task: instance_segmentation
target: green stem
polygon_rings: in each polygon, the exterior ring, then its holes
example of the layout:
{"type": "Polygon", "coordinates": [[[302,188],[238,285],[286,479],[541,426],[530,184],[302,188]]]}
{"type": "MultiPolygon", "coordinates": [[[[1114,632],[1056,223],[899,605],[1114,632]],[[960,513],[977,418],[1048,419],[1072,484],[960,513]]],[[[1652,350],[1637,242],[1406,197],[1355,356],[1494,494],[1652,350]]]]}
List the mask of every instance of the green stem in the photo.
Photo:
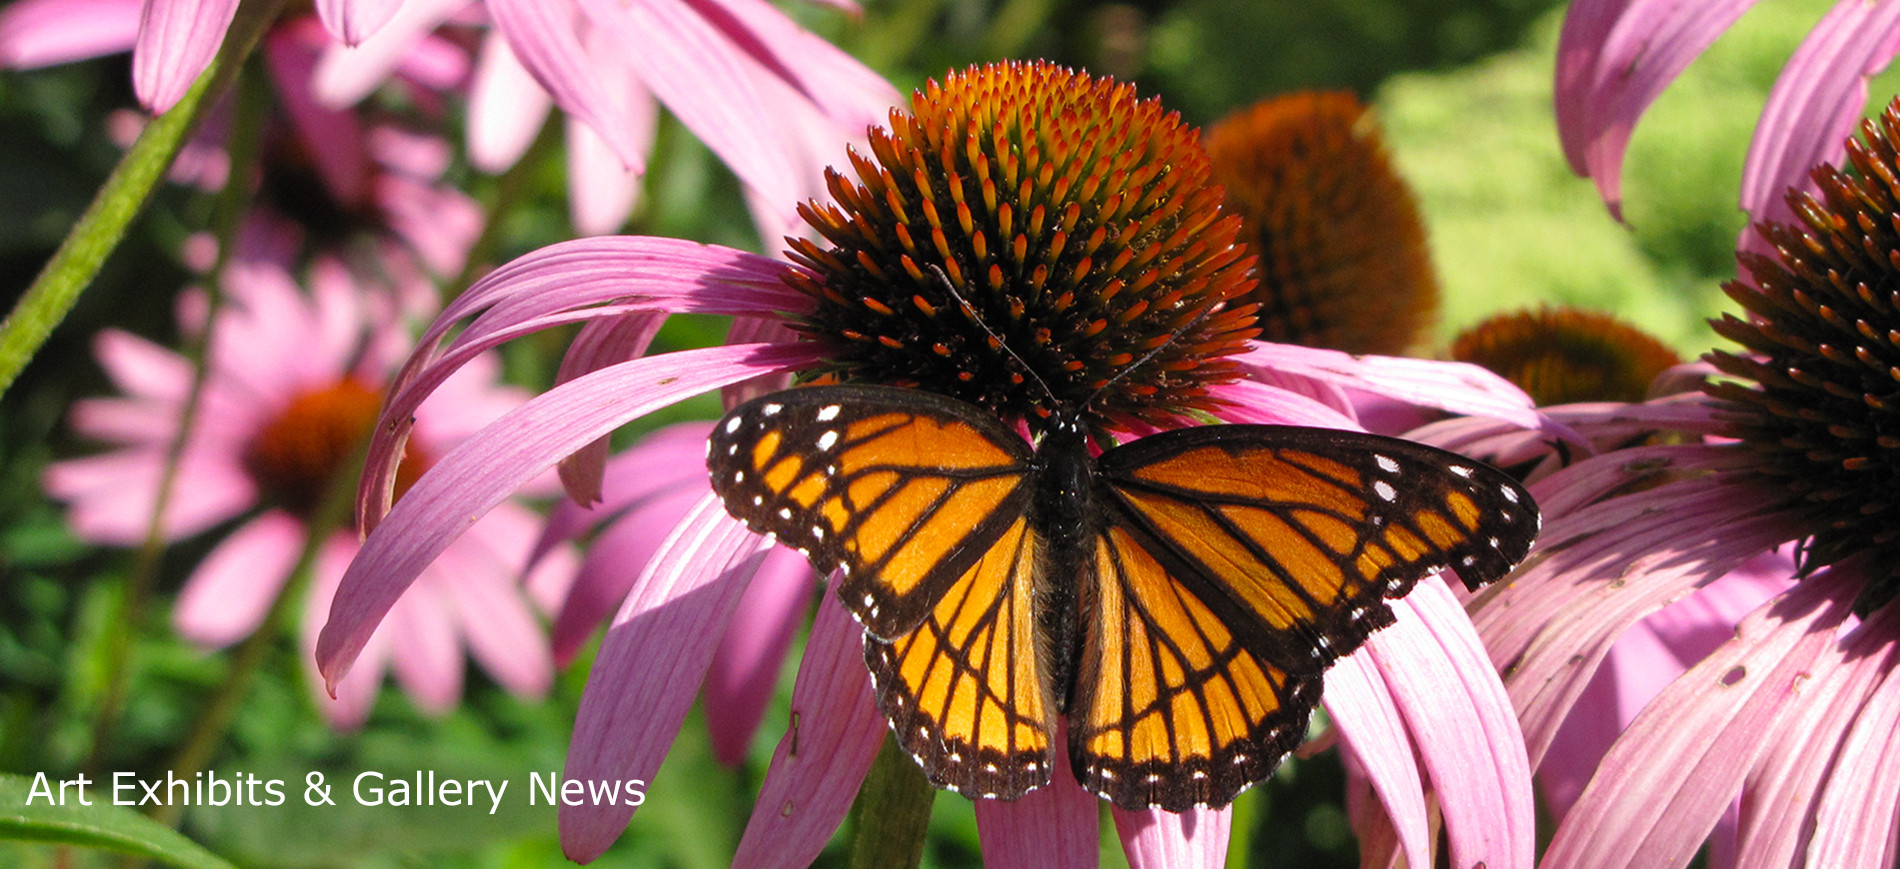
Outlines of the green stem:
{"type": "Polygon", "coordinates": [[[889,734],[864,782],[852,809],[855,831],[848,865],[849,869],[914,869],[921,861],[929,817],[935,794],[918,765],[897,746],[889,734]]]}
{"type": "MultiPolygon", "coordinates": [[[[292,619],[291,609],[303,603],[313,568],[326,543],[344,526],[354,501],[355,490],[368,440],[366,435],[353,461],[344,463],[331,482],[315,512],[307,519],[305,541],[288,579],[262,623],[235,649],[230,670],[206,703],[197,721],[169,767],[173,777],[188,780],[207,767],[226,735],[261,666],[292,619]]],[[[166,825],[175,825],[184,805],[167,803],[154,808],[150,816],[166,825]]]]}
{"type": "Polygon", "coordinates": [[[168,446],[145,537],[135,557],[117,619],[112,622],[106,642],[105,682],[92,733],[92,744],[86,767],[95,772],[102,769],[124,701],[128,683],[133,632],[144,622],[144,611],[167,547],[164,522],[190,433],[195,429],[201,398],[209,372],[208,350],[223,298],[221,278],[244,214],[249,210],[251,168],[257,162],[263,122],[270,110],[270,96],[263,80],[254,74],[242,82],[226,148],[230,162],[229,182],[216,201],[212,224],[219,243],[217,258],[203,282],[207,299],[204,327],[189,339],[182,353],[193,365],[193,377],[181,407],[176,434],[168,446]]]}
{"type": "Polygon", "coordinates": [[[285,0],[249,0],[241,5],[218,55],[178,104],[152,121],[109,176],[70,233],[4,321],[0,321],[0,395],[6,391],[76,303],[120,241],[208,107],[229,88],[242,64],[285,0]]]}

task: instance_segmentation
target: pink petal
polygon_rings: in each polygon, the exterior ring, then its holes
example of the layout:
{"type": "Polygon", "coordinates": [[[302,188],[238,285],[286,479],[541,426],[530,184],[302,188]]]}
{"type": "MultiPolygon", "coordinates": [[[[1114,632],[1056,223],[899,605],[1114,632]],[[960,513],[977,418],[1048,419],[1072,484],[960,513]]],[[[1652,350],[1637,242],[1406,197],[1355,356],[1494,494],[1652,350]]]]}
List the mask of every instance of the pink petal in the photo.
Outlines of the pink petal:
{"type": "Polygon", "coordinates": [[[1884,69],[1900,49],[1900,3],[1840,0],[1810,32],[1777,79],[1761,115],[1745,162],[1740,204],[1753,220],[1794,221],[1783,196],[1789,186],[1814,191],[1807,172],[1821,162],[1839,163],[1844,154],[1843,143],[1859,120],[1867,99],[1869,79],[1884,69]]]}
{"type": "Polygon", "coordinates": [[[792,169],[769,136],[760,135],[758,118],[771,117],[778,109],[762,100],[753,83],[752,61],[721,31],[690,6],[673,0],[577,0],[593,25],[602,29],[616,44],[631,48],[622,57],[656,97],[746,184],[770,201],[792,202],[797,194],[792,169]]]}
{"type": "Polygon", "coordinates": [[[1652,102],[1685,67],[1754,4],[1755,0],[1580,0],[1569,7],[1559,48],[1555,98],[1561,139],[1574,172],[1594,180],[1608,208],[1620,219],[1620,183],[1623,158],[1633,127],[1652,102]]]}
{"type": "Polygon", "coordinates": [[[1248,352],[1232,357],[1245,366],[1256,366],[1285,374],[1292,374],[1461,414],[1495,417],[1529,428],[1540,428],[1541,422],[1528,395],[1507,380],[1479,366],[1463,363],[1372,355],[1356,356],[1338,351],[1253,341],[1248,352]]]}
{"type": "Polygon", "coordinates": [[[811,566],[803,556],[781,546],[770,550],[720,640],[702,691],[715,759],[734,767],[744,762],[750,742],[771,699],[787,653],[818,586],[811,566]]]}
{"type": "Polygon", "coordinates": [[[440,575],[447,603],[460,625],[470,655],[502,686],[518,696],[540,697],[551,688],[554,667],[549,640],[527,595],[516,579],[537,529],[538,517],[521,506],[506,501],[473,525],[468,533],[445,553],[431,569],[440,575]]]}
{"type": "Polygon", "coordinates": [[[331,107],[351,106],[370,94],[452,13],[468,4],[469,0],[320,0],[318,7],[319,16],[329,30],[345,43],[325,46],[316,66],[311,87],[318,100],[331,107]],[[335,8],[340,5],[361,5],[365,3],[394,13],[373,36],[353,37],[334,24],[335,8]]]}
{"type": "Polygon", "coordinates": [[[1214,398],[1229,403],[1217,409],[1216,414],[1225,422],[1240,423],[1291,425],[1354,430],[1363,430],[1355,419],[1326,404],[1291,391],[1251,380],[1240,380],[1214,387],[1210,391],[1214,398]]]}
{"type": "Polygon", "coordinates": [[[712,423],[708,421],[693,421],[665,427],[650,433],[633,446],[610,459],[605,472],[601,501],[591,506],[582,506],[570,500],[558,501],[549,511],[541,536],[531,556],[534,561],[555,545],[577,538],[597,523],[613,519],[618,513],[638,506],[640,502],[693,479],[703,477],[705,472],[697,465],[703,454],[712,423]]]}
{"type": "Polygon", "coordinates": [[[593,541],[571,590],[556,616],[552,631],[556,660],[564,665],[572,661],[600,625],[620,605],[645,566],[649,563],[690,507],[704,497],[710,487],[696,461],[698,485],[684,485],[661,493],[628,513],[593,541]]]}
{"type": "MultiPolygon", "coordinates": [[[[727,516],[718,499],[710,493],[679,527],[670,544],[651,562],[608,631],[582,697],[563,778],[571,781],[651,781],[692,703],[712,657],[712,646],[700,640],[722,630],[770,544],[727,516]]],[[[600,855],[622,833],[635,807],[622,805],[562,806],[559,816],[563,849],[569,858],[583,863],[600,855]]]]}
{"type": "Polygon", "coordinates": [[[1366,645],[1396,700],[1441,802],[1453,866],[1531,867],[1535,859],[1535,814],[1530,772],[1514,710],[1459,602],[1440,581],[1421,581],[1410,595],[1392,604],[1399,617],[1393,626],[1374,634],[1366,645]]]}
{"type": "Polygon", "coordinates": [[[460,698],[465,678],[465,662],[459,635],[447,597],[443,573],[431,569],[424,573],[391,608],[379,631],[389,634],[391,646],[391,667],[399,683],[417,706],[429,714],[441,715],[453,708],[460,698]]]}
{"type": "Polygon", "coordinates": [[[316,0],[317,13],[325,28],[337,38],[350,45],[356,45],[373,36],[391,20],[405,4],[412,6],[425,0],[316,0]]]}
{"type": "Polygon", "coordinates": [[[1186,812],[1112,810],[1116,827],[1131,869],[1192,869],[1196,867],[1215,869],[1226,866],[1232,816],[1231,809],[1194,808],[1186,812]]]}
{"type": "Polygon", "coordinates": [[[1415,753],[1397,704],[1369,652],[1357,652],[1339,661],[1325,675],[1323,702],[1341,737],[1341,742],[1376,793],[1400,850],[1412,866],[1431,866],[1432,840],[1426,802],[1415,753]]]}
{"type": "Polygon", "coordinates": [[[239,0],[146,0],[133,55],[133,86],[141,103],[155,113],[163,113],[177,103],[214,58],[234,17],[239,0]]]}
{"type": "MultiPolygon", "coordinates": [[[[568,149],[568,191],[572,221],[577,234],[583,236],[602,235],[618,231],[632,214],[639,194],[641,174],[628,169],[612,151],[611,147],[590,127],[570,119],[566,126],[568,149]]],[[[650,152],[652,139],[650,132],[639,140],[642,153],[650,152]]],[[[657,122],[657,106],[649,103],[652,110],[643,113],[643,117],[657,122]]],[[[656,124],[645,124],[649,131],[655,128],[656,124]]]]}
{"type": "Polygon", "coordinates": [[[318,52],[325,42],[321,29],[306,19],[275,28],[266,36],[264,56],[279,87],[279,95],[294,126],[308,145],[307,149],[330,194],[347,206],[369,202],[371,166],[366,134],[353,113],[319,104],[310,89],[318,52]]]}
{"type": "Polygon", "coordinates": [[[500,32],[492,31],[483,41],[469,95],[467,142],[470,162],[477,168],[487,173],[500,173],[515,163],[526,151],[540,131],[552,106],[552,99],[517,58],[500,32]]]}
{"type": "Polygon", "coordinates": [[[787,732],[779,743],[731,865],[748,869],[803,869],[815,860],[847,813],[889,730],[885,717],[878,711],[862,648],[862,630],[834,594],[824,594],[798,671],[787,732]]]}
{"type": "Polygon", "coordinates": [[[163,400],[182,405],[193,378],[193,369],[188,361],[169,350],[142,338],[117,329],[105,329],[93,338],[93,351],[115,387],[125,394],[153,400],[163,400]]]}
{"type": "Polygon", "coordinates": [[[417,342],[417,351],[390,382],[382,420],[369,448],[357,506],[360,525],[369,530],[380,520],[393,484],[393,472],[416,406],[456,368],[493,346],[548,326],[640,311],[697,312],[757,315],[762,306],[793,305],[775,310],[800,310],[810,302],[781,282],[788,265],[753,254],[667,239],[617,236],[557,244],[522,257],[494,271],[452,302],[417,342]],[[462,331],[439,358],[432,355],[436,342],[463,317],[488,308],[462,331]]]}
{"type": "MultiPolygon", "coordinates": [[[[596,129],[628,168],[640,168],[644,161],[628,134],[632,123],[604,88],[599,70],[591,62],[577,31],[580,13],[572,0],[489,0],[486,5],[495,25],[506,38],[515,57],[566,112],[596,129]]],[[[647,40],[637,39],[624,43],[629,51],[638,54],[647,40]]]]}
{"type": "MultiPolygon", "coordinates": [[[[42,475],[42,485],[53,497],[72,502],[67,523],[78,538],[115,545],[136,545],[144,539],[153,521],[166,455],[164,448],[119,451],[49,464],[42,475]]],[[[257,487],[229,456],[188,450],[180,464],[161,526],[163,539],[176,540],[195,535],[256,505],[257,487]]]]}
{"type": "MultiPolygon", "coordinates": [[[[1892,865],[1897,855],[1896,841],[1900,834],[1900,735],[1900,676],[1892,665],[1890,650],[1878,683],[1870,693],[1840,749],[1815,811],[1813,833],[1806,855],[1809,865],[1876,866],[1892,865]]],[[[1865,622],[1857,632],[1866,630],[1865,622]]]]}
{"type": "Polygon", "coordinates": [[[755,375],[757,370],[810,364],[815,356],[809,348],[762,348],[755,345],[684,351],[630,361],[577,379],[532,400],[461,444],[424,475],[367,540],[344,580],[318,646],[320,668],[332,682],[346,672],[377,623],[415,577],[482,514],[565,455],[630,420],[695,394],[755,375]]]}
{"type": "MultiPolygon", "coordinates": [[[[555,383],[564,383],[586,373],[644,355],[666,318],[664,314],[641,312],[622,316],[596,319],[585,324],[570,345],[556,374],[555,383]]],[[[563,460],[559,467],[562,482],[572,500],[584,507],[600,501],[601,480],[611,446],[608,438],[603,437],[563,460]]]]}
{"type": "Polygon", "coordinates": [[[32,69],[124,52],[132,49],[138,33],[142,0],[20,0],[0,11],[0,68],[32,69]]]}
{"type": "Polygon", "coordinates": [[[802,27],[778,8],[762,0],[710,0],[699,8],[729,39],[758,61],[769,75],[796,89],[796,93],[812,102],[848,136],[859,135],[868,127],[885,122],[889,111],[900,103],[902,97],[888,81],[855,58],[802,27]],[[713,14],[715,8],[726,16],[713,14]]]}
{"type": "MultiPolygon", "coordinates": [[[[753,343],[784,343],[799,340],[798,333],[791,329],[782,317],[734,317],[724,343],[732,344],[753,343]]],[[[722,404],[728,410],[747,400],[787,388],[791,385],[791,377],[786,374],[759,378],[722,390],[722,404]]]]}
{"type": "Polygon", "coordinates": [[[1815,574],[1777,602],[1748,617],[1738,628],[1737,638],[1698,665],[1647,706],[1607,756],[1599,772],[1559,828],[1545,856],[1545,867],[1679,867],[1687,863],[1740,789],[1744,775],[1776,742],[1764,736],[1777,713],[1801,692],[1819,655],[1834,641],[1834,631],[1848,614],[1852,593],[1841,594],[1843,583],[1815,574]]]}
{"type": "MultiPolygon", "coordinates": [[[[1059,759],[1049,784],[1010,802],[981,798],[973,800],[984,864],[989,869],[1067,869],[1091,869],[1098,864],[1099,813],[1102,802],[1097,796],[1081,788],[1071,772],[1066,752],[1058,752],[1059,759]]],[[[1057,745],[1068,745],[1066,722],[1058,726],[1057,745]]]]}
{"type": "Polygon", "coordinates": [[[224,647],[254,632],[282,590],[301,551],[307,532],[302,522],[287,514],[273,509],[236,530],[207,555],[178,594],[172,621],[181,636],[199,645],[214,648],[224,647]]]}

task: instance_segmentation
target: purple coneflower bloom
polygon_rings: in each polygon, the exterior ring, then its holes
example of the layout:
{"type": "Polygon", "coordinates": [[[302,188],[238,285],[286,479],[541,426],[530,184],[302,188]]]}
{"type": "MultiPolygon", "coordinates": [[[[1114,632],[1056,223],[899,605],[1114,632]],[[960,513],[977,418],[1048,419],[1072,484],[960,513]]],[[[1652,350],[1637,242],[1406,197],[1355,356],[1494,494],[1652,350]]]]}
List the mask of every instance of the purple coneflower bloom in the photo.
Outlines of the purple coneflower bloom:
{"type": "MultiPolygon", "coordinates": [[[[1575,173],[1593,179],[1610,210],[1620,215],[1622,161],[1632,131],[1643,112],[1683,69],[1754,4],[1752,0],[1576,0],[1569,7],[1560,39],[1555,86],[1556,116],[1565,153],[1575,173]]],[[[1782,70],[1764,107],[1746,160],[1740,205],[1755,220],[1791,221],[1780,193],[1792,185],[1808,189],[1805,174],[1813,164],[1840,161],[1839,143],[1850,134],[1865,105],[1868,79],[1884,68],[1900,49],[1900,4],[1889,0],[1841,0],[1818,22],[1782,70]]]]}
{"type": "Polygon", "coordinates": [[[1711,866],[1887,866],[1894,860],[1900,786],[1893,757],[1897,719],[1895,567],[1893,390],[1900,235],[1894,229],[1900,210],[1899,102],[1846,147],[1856,175],[1823,165],[1811,175],[1824,200],[1791,190],[1788,205],[1801,224],[1756,224],[1777,257],[1742,253],[1747,278],[1723,287],[1750,318],[1724,317],[1714,328],[1744,349],[1711,352],[1705,364],[1730,379],[1642,404],[1601,408],[1588,423],[1605,432],[1676,432],[1676,438],[1637,442],[1573,464],[1532,485],[1546,511],[1545,556],[1517,572],[1513,582],[1481,595],[1473,616],[1518,705],[1533,763],[1544,761],[1608,653],[1640,619],[1706,585],[1705,594],[1781,564],[1755,594],[1793,584],[1735,619],[1727,637],[1646,704],[1616,741],[1561,821],[1546,857],[1545,866],[1685,866],[1708,839],[1711,866]],[[1793,565],[1781,559],[1792,542],[1793,565]]]}
{"type": "MultiPolygon", "coordinates": [[[[830,246],[794,241],[794,265],[754,254],[660,238],[614,237],[567,242],[527,255],[485,277],[444,311],[398,378],[372,448],[358,509],[372,531],[339,594],[319,647],[320,667],[334,678],[348,671],[370,632],[429,560],[521,483],[570,456],[569,491],[646,517],[640,495],[607,478],[602,439],[620,425],[694,394],[802,373],[921,386],[963,396],[1033,428],[1043,398],[1006,369],[983,338],[926,329],[941,307],[913,300],[911,287],[943,280],[1023,326],[1023,345],[1054,389],[1086,392],[1147,349],[1162,347],[1164,376],[1105,393],[1098,410],[1125,434],[1179,426],[1187,408],[1232,420],[1354,427],[1345,388],[1537,425],[1524,393],[1477,367],[1246,342],[1249,309],[1219,307],[1249,287],[1234,217],[1223,215],[1194,132],[1127,88],[1037,63],[974,69],[932,84],[871,137],[870,156],[850,155],[858,180],[831,175],[832,206],[811,205],[804,214],[830,246]],[[549,326],[586,321],[557,386],[449,452],[383,516],[410,410],[467,359],[501,342],[549,326]],[[641,357],[659,318],[684,311],[736,316],[729,345],[641,357]],[[963,376],[994,362],[996,377],[963,376]],[[1304,394],[1265,381],[1300,383],[1304,394]]],[[[1404,855],[1429,866],[1435,841],[1426,819],[1426,779],[1446,806],[1451,852],[1457,863],[1528,867],[1533,853],[1529,780],[1510,707],[1454,596],[1434,579],[1394,605],[1399,621],[1328,673],[1326,701],[1345,743],[1375,782],[1404,855]]],[[[660,540],[647,523],[622,520],[628,550],[651,551],[607,631],[583,698],[565,777],[584,780],[652,779],[697,690],[722,653],[749,663],[770,659],[771,649],[731,651],[711,638],[759,635],[769,647],[808,586],[795,561],[772,581],[770,606],[749,602],[782,555],[728,516],[703,480],[676,480],[694,499],[660,540]]],[[[793,691],[793,720],[773,759],[735,863],[805,866],[836,830],[887,733],[863,659],[863,631],[829,593],[821,602],[793,691]]],[[[1016,802],[976,801],[986,859],[998,864],[1093,865],[1099,802],[1065,773],[1016,802]]],[[[1225,860],[1227,812],[1116,811],[1117,826],[1136,865],[1216,865],[1225,860]]],[[[562,810],[563,845],[576,860],[597,857],[623,830],[632,807],[582,806],[562,810]]],[[[563,512],[558,537],[582,520],[563,512]]]]}
{"type": "MultiPolygon", "coordinates": [[[[410,346],[384,293],[365,293],[335,260],[314,263],[307,296],[280,265],[242,256],[226,267],[224,305],[205,323],[203,294],[187,293],[181,304],[181,320],[188,331],[210,330],[209,368],[159,532],[171,541],[238,521],[188,578],[173,612],[180,634],[207,648],[223,647],[256,631],[285,585],[310,532],[307,522],[372,423],[386,374],[410,346]]],[[[522,695],[539,696],[551,685],[552,663],[536,607],[517,579],[537,533],[538,518],[523,506],[503,502],[418,577],[418,591],[391,611],[389,624],[369,641],[365,667],[332,687],[334,702],[316,690],[324,716],[339,727],[358,726],[368,714],[387,667],[422,709],[438,712],[453,706],[462,694],[464,647],[500,685],[522,695]]],[[[79,402],[72,415],[78,433],[115,446],[112,452],[53,463],[44,474],[45,489],[70,504],[69,524],[79,538],[112,545],[136,545],[151,525],[162,474],[193,379],[191,363],[170,351],[115,329],[96,339],[100,361],[124,395],[79,402]]],[[[493,381],[499,365],[484,358],[455,375],[417,415],[418,436],[401,472],[408,480],[435,456],[517,404],[522,395],[493,381]]],[[[317,554],[303,622],[305,647],[311,648],[343,570],[358,549],[357,534],[347,526],[336,531],[317,554]]],[[[557,599],[571,568],[565,553],[556,553],[536,578],[544,604],[557,599]]]]}

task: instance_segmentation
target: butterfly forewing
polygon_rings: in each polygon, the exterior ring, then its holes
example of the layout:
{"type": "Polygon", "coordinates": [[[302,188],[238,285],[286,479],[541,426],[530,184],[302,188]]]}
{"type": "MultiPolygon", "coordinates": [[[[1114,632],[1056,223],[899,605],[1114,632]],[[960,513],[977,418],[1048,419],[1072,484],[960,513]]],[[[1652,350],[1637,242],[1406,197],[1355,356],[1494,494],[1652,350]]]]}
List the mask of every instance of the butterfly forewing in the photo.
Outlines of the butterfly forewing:
{"type": "Polygon", "coordinates": [[[843,570],[839,591],[845,603],[876,637],[893,640],[915,628],[954,582],[977,561],[1022,513],[1030,493],[1027,478],[1033,457],[1025,441],[976,408],[916,390],[854,385],[806,387],[775,393],[736,407],[717,425],[709,442],[708,463],[713,485],[732,515],[806,553],[820,571],[843,570]]]}
{"type": "Polygon", "coordinates": [[[1471,587],[1501,577],[1525,554],[1538,529],[1538,514],[1528,494],[1510,477],[1483,464],[1412,442],[1362,433],[1290,427],[1232,425],[1179,430],[1145,438],[1102,455],[1098,466],[1113,522],[1124,524],[1172,575],[1243,634],[1244,641],[1276,664],[1295,673],[1318,673],[1393,618],[1383,600],[1405,594],[1422,575],[1452,566],[1471,587]]]}
{"type": "Polygon", "coordinates": [[[1032,573],[1036,568],[1039,542],[1027,518],[1019,516],[979,561],[956,580],[915,630],[890,642],[867,638],[864,651],[878,690],[880,704],[901,747],[917,758],[932,783],[977,797],[1014,798],[1049,781],[1054,758],[1054,699],[1036,647],[1032,573]]]}
{"type": "Polygon", "coordinates": [[[1074,698],[1069,708],[1071,764],[1080,783],[1125,809],[1160,808],[1180,812],[1196,805],[1223,806],[1248,786],[1269,776],[1284,755],[1303,741],[1309,714],[1321,695],[1321,677],[1286,673],[1252,651],[1229,622],[1179,582],[1125,528],[1109,527],[1097,538],[1094,617],[1086,627],[1074,698]]]}

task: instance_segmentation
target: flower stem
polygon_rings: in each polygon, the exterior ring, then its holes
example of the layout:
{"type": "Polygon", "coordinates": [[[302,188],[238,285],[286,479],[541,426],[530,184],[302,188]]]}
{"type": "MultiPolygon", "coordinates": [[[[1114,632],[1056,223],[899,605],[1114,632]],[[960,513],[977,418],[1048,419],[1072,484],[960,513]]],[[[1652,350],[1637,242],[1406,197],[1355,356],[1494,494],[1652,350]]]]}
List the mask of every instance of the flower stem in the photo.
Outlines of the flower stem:
{"type": "Polygon", "coordinates": [[[124,701],[128,679],[133,632],[143,623],[145,607],[166,550],[165,518],[188,441],[196,426],[201,398],[210,367],[209,354],[214,324],[222,304],[221,278],[250,199],[250,171],[257,161],[263,123],[270,111],[270,96],[262,80],[253,75],[241,83],[226,148],[230,163],[229,180],[216,202],[212,225],[220,244],[216,260],[204,278],[206,301],[203,325],[181,349],[193,366],[193,376],[180,410],[176,433],[168,446],[144,540],[135,557],[120,605],[120,617],[112,621],[106,641],[105,683],[92,731],[92,745],[86,766],[95,772],[102,768],[124,701]]]}
{"type": "Polygon", "coordinates": [[[102,186],[69,234],[0,326],[0,394],[4,394],[78,300],[80,293],[90,284],[148,200],[181,147],[211,104],[229,88],[237,72],[285,0],[248,0],[241,5],[217,57],[176,106],[151,121],[102,186]]]}
{"type": "Polygon", "coordinates": [[[921,860],[927,827],[935,792],[916,763],[901,750],[887,733],[883,746],[861,788],[852,810],[855,832],[848,866],[852,869],[899,869],[918,866],[921,860]]]}

